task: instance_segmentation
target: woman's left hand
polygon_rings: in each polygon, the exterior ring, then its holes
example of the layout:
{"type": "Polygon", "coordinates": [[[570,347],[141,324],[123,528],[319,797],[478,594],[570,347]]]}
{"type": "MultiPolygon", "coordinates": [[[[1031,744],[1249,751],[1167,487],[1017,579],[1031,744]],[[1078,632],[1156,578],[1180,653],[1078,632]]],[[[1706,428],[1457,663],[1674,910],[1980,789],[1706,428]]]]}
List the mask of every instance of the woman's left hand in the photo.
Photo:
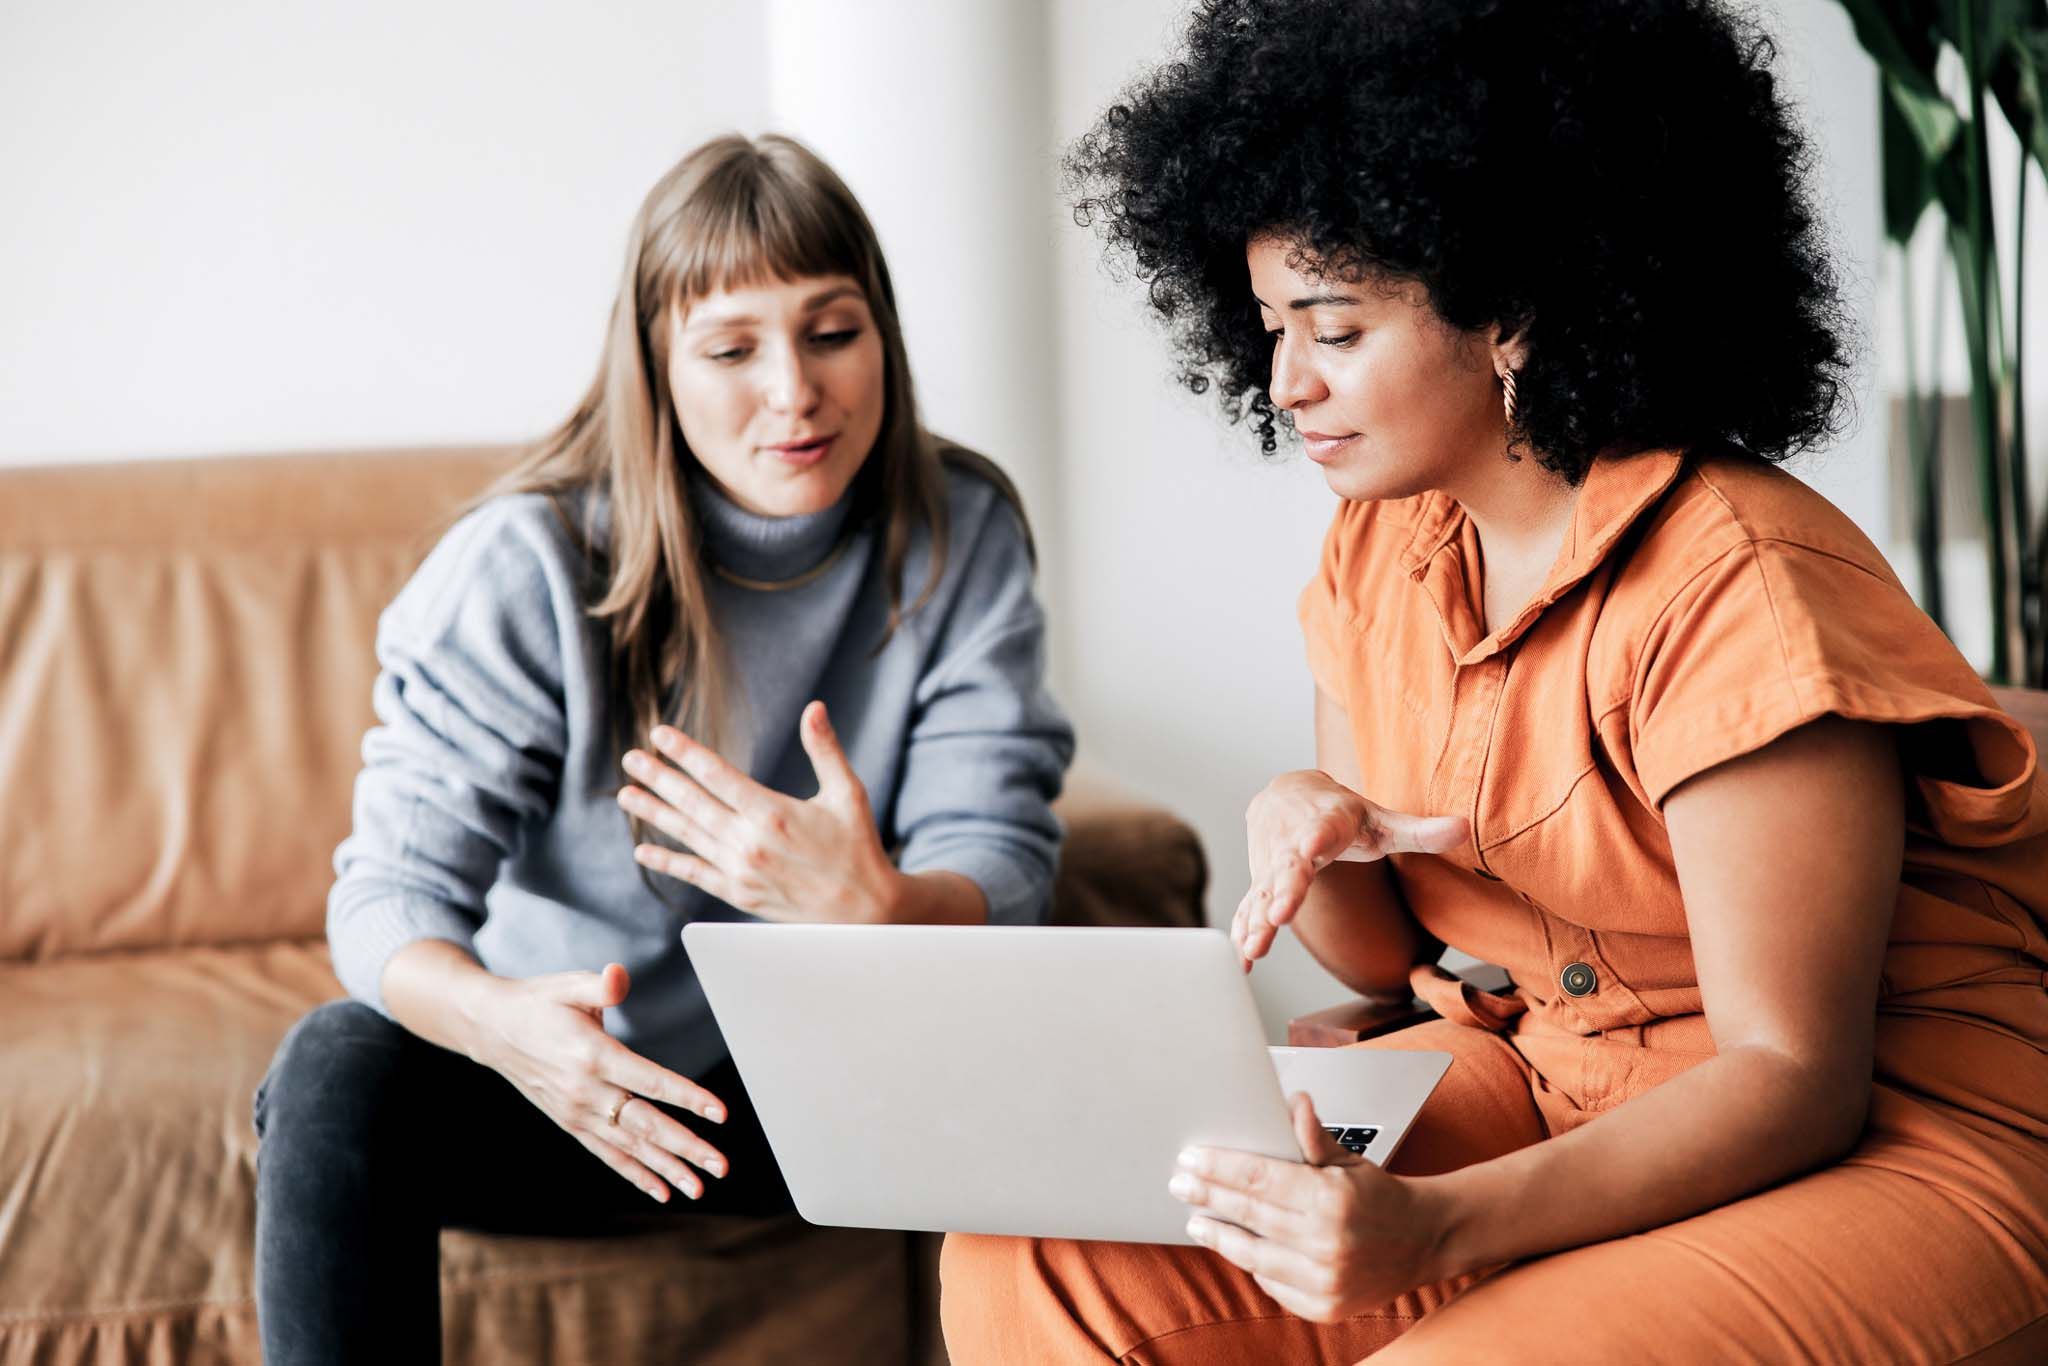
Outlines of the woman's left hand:
{"type": "Polygon", "coordinates": [[[1289,1098],[1297,1137],[1310,1161],[1302,1163],[1225,1149],[1191,1148],[1184,1153],[1169,1190],[1195,1210],[1187,1228],[1193,1238],[1248,1273],[1282,1307],[1309,1321],[1330,1322],[1380,1306],[1403,1292],[1445,1277],[1447,1270],[1438,1268],[1439,1222],[1413,1181],[1393,1176],[1342,1149],[1324,1131],[1306,1094],[1289,1098]]]}
{"type": "Polygon", "coordinates": [[[686,853],[649,843],[635,846],[635,859],[644,866],[692,884],[748,914],[775,921],[872,922],[890,919],[903,878],[882,848],[865,789],[841,750],[822,703],[813,701],[799,719],[799,734],[819,780],[819,794],[808,800],[795,799],[761,785],[703,745],[669,726],[656,727],[651,738],[655,749],[672,764],[636,749],[624,756],[623,767],[644,786],[626,786],[619,794],[620,805],[688,848],[686,853]]]}

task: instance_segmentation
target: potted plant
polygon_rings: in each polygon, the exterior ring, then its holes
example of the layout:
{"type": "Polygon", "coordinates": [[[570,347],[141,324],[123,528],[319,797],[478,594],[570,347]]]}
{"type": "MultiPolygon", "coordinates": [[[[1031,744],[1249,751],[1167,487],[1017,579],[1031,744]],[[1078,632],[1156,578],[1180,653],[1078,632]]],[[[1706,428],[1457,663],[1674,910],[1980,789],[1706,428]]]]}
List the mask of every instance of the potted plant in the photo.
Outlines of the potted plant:
{"type": "MultiPolygon", "coordinates": [[[[2048,574],[2048,524],[2029,487],[2023,386],[2027,184],[2034,172],[2048,172],[2048,114],[2044,114],[2044,80],[2048,80],[2048,0],[1838,0],[1881,72],[1881,131],[1886,235],[1903,252],[1929,209],[1941,213],[1968,357],[1972,443],[1989,567],[1991,631],[1990,681],[2041,687],[2048,672],[2048,632],[2043,629],[2043,583],[2048,574]],[[2017,138],[2018,188],[2007,241],[1996,230],[1991,191],[1991,109],[1994,104],[2017,138]],[[2014,316],[2007,320],[2001,270],[2010,261],[2014,316]]],[[[1902,269],[1906,326],[1906,408],[1915,553],[1921,576],[1923,604],[1939,624],[1947,614],[1940,571],[1939,364],[1931,365],[1924,388],[1915,350],[1912,272],[1902,269]]],[[[1938,292],[1934,323],[1937,355],[1942,326],[1938,292]]]]}

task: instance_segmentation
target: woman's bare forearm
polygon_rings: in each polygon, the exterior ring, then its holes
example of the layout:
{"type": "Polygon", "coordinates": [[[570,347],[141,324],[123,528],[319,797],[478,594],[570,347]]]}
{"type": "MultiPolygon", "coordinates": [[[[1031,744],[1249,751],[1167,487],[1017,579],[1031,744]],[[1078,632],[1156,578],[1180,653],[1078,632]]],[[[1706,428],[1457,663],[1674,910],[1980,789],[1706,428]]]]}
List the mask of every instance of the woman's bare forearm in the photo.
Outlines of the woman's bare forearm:
{"type": "Polygon", "coordinates": [[[1292,923],[1298,939],[1325,970],[1351,990],[1371,998],[1409,999],[1409,972],[1415,963],[1439,954],[1442,947],[1420,927],[1400,898],[1384,860],[1370,863],[1334,862],[1318,873],[1292,923]]]}
{"type": "MultiPolygon", "coordinates": [[[[1409,971],[1418,961],[1434,961],[1443,947],[1420,927],[1401,898],[1388,864],[1384,860],[1369,862],[1334,861],[1318,873],[1292,923],[1298,938],[1325,969],[1350,989],[1368,997],[1409,999],[1409,971]]],[[[1348,716],[1320,687],[1315,692],[1314,727],[1317,764],[1330,780],[1366,797],[1348,716]]]]}
{"type": "Polygon", "coordinates": [[[387,1009],[398,1023],[425,1040],[474,1059],[484,1001],[501,980],[484,968],[468,950],[448,940],[427,939],[409,943],[392,954],[383,971],[380,986],[387,1009]]]}
{"type": "Polygon", "coordinates": [[[1443,1244],[1450,1267],[1469,1269],[1658,1227],[1742,1197],[1843,1156],[1860,1137],[1870,1102],[1877,999],[1902,867],[1906,807],[1895,740],[1884,728],[1826,717],[1690,779],[1667,796],[1663,812],[1690,930],[1690,948],[1716,1055],[1560,1138],[1425,1182],[1448,1199],[1443,1244]]]}
{"type": "Polygon", "coordinates": [[[1854,1144],[1866,1116],[1869,1077],[1838,1068],[1829,1073],[1767,1048],[1743,1047],[1721,1053],[1570,1133],[1448,1174],[1416,1179],[1438,1205],[1442,1235],[1442,1272],[1447,1276],[1660,1227],[1730,1202],[1838,1158],[1854,1144]]]}

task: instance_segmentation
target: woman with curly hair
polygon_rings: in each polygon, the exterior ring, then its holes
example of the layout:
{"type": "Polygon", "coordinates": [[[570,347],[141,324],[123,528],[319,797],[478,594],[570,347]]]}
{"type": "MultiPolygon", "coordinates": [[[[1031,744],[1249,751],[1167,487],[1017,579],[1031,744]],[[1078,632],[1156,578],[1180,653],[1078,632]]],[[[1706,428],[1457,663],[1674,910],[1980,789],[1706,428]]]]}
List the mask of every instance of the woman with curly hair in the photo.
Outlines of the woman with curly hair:
{"type": "Polygon", "coordinates": [[[1133,86],[1070,156],[1081,210],[1144,279],[1197,392],[1212,386],[1270,451],[1297,437],[1341,500],[1300,611],[1314,680],[1318,769],[1277,776],[1248,810],[1252,883],[1231,928],[1248,965],[1288,926],[1337,979],[1366,996],[1421,994],[1443,1017],[1368,1046],[1449,1051],[1456,1061],[1387,1171],[1354,1159],[1326,1137],[1306,1096],[1293,1098],[1302,1161],[1191,1148],[1171,1178],[1197,1249],[954,1236],[944,1252],[945,1322],[955,1361],[1394,1361],[2043,1360],[2048,1334],[2048,803],[2032,746],[1848,519],[1775,464],[1836,430],[1852,354],[1806,176],[1811,154],[1771,73],[1771,43],[1717,0],[1208,0],[1193,17],[1187,53],[1133,86]],[[1446,943],[1508,968],[1511,992],[1479,993],[1434,966],[1446,943]]]}

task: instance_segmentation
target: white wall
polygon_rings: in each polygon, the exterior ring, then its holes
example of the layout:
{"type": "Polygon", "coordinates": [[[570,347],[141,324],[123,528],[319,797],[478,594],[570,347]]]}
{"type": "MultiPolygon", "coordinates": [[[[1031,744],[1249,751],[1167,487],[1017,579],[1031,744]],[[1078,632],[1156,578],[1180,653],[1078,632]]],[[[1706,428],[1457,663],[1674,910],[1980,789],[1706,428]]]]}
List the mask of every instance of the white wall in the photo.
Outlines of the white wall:
{"type": "MultiPolygon", "coordinates": [[[[1241,809],[1271,773],[1310,762],[1309,681],[1292,610],[1333,504],[1304,462],[1265,463],[1247,436],[1172,383],[1166,349],[1133,289],[1104,275],[1095,239],[1070,224],[1050,189],[1056,149],[1089,125],[1131,75],[1167,54],[1186,0],[914,0],[563,6],[454,0],[423,7],[376,0],[344,8],[234,0],[165,9],[124,0],[36,0],[0,11],[0,359],[0,461],[526,438],[560,418],[591,375],[630,215],[647,186],[682,150],[715,131],[786,127],[824,150],[867,203],[893,262],[929,417],[1005,461],[1023,482],[1047,549],[1058,685],[1080,724],[1085,755],[1194,821],[1216,868],[1212,910],[1225,919],[1246,885],[1241,809]]],[[[1823,155],[1822,188],[1861,310],[1879,282],[1874,74],[1830,0],[1778,0],[1787,80],[1811,113],[1823,155]]],[[[1864,382],[1862,427],[1808,474],[1883,542],[1882,414],[1864,382]]],[[[1342,995],[1291,943],[1253,978],[1270,1024],[1342,995]]]]}
{"type": "Polygon", "coordinates": [[[887,5],[850,4],[843,0],[774,0],[766,9],[771,126],[800,138],[826,158],[860,196],[890,263],[923,417],[935,431],[983,451],[1007,469],[1035,514],[1044,590],[1057,598],[1063,587],[1062,526],[1046,512],[1056,504],[1060,464],[1054,335],[1053,251],[1060,217],[1052,193],[1053,151],[1047,110],[1047,33],[1037,0],[893,0],[887,5]]]}
{"type": "MultiPolygon", "coordinates": [[[[1857,44],[1849,19],[1835,0],[1777,0],[1764,12],[1782,45],[1777,67],[1782,85],[1801,108],[1819,157],[1813,188],[1828,225],[1847,300],[1865,331],[1865,344],[1876,343],[1874,301],[1882,268],[1881,180],[1878,141],[1878,72],[1857,44]]],[[[1877,385],[1880,369],[1867,356],[1854,389],[1855,424],[1833,448],[1803,457],[1791,467],[1848,514],[1889,554],[1889,485],[1887,481],[1885,404],[1877,385]]]]}
{"type": "Polygon", "coordinates": [[[346,5],[227,0],[156,6],[128,0],[32,0],[0,7],[0,267],[0,461],[528,438],[560,419],[592,376],[632,214],[650,183],[688,146],[730,126],[757,127],[766,115],[764,26],[754,6],[648,0],[575,7],[521,0],[366,0],[346,5]]]}

